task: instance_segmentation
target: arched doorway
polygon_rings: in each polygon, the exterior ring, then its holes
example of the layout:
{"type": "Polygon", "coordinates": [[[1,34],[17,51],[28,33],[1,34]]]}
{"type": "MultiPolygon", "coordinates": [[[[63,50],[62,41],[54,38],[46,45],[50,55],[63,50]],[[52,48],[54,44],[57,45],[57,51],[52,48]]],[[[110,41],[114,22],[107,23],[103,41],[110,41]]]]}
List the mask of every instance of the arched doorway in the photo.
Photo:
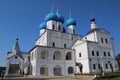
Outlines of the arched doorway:
{"type": "Polygon", "coordinates": [[[60,76],[61,74],[61,67],[58,65],[54,67],[53,71],[55,76],[60,76]]]}
{"type": "Polygon", "coordinates": [[[73,67],[69,67],[68,70],[68,74],[73,74],[73,67]]]}
{"type": "Polygon", "coordinates": [[[83,66],[80,62],[76,62],[76,67],[77,65],[79,69],[81,74],[82,74],[83,70],[83,66]]]}
{"type": "Polygon", "coordinates": [[[43,75],[48,75],[48,67],[44,66],[40,68],[40,74],[43,75]]]}
{"type": "Polygon", "coordinates": [[[70,52],[69,51],[66,55],[66,60],[72,60],[72,53],[70,52]]]}
{"type": "Polygon", "coordinates": [[[60,60],[61,59],[61,55],[60,51],[55,51],[53,55],[53,60],[60,60]]]}
{"type": "Polygon", "coordinates": [[[48,51],[46,50],[42,50],[41,53],[41,57],[39,58],[44,59],[48,59],[48,51]]]}

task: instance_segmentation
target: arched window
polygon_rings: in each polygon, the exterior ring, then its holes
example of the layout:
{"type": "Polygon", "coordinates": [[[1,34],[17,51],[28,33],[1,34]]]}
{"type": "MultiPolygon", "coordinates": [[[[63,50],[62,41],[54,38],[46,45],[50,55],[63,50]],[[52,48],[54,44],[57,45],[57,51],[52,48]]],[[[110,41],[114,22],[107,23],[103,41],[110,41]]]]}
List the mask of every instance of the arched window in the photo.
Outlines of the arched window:
{"type": "Polygon", "coordinates": [[[75,33],[75,29],[73,29],[73,33],[75,33]]]}
{"type": "Polygon", "coordinates": [[[61,59],[61,55],[60,51],[55,51],[53,55],[53,60],[60,60],[61,59]]]}
{"type": "Polygon", "coordinates": [[[54,75],[59,76],[61,75],[61,71],[62,71],[61,67],[58,65],[56,65],[53,69],[53,71],[54,75]]]}
{"type": "Polygon", "coordinates": [[[61,26],[59,24],[58,28],[59,32],[61,30],[61,26]]]}
{"type": "Polygon", "coordinates": [[[66,44],[64,44],[64,48],[66,48],[66,44]]]}
{"type": "Polygon", "coordinates": [[[39,58],[44,59],[48,59],[48,51],[46,50],[42,50],[41,53],[41,57],[39,58]]]}
{"type": "Polygon", "coordinates": [[[68,70],[68,74],[72,74],[73,72],[73,67],[69,67],[68,70]]]}
{"type": "Polygon", "coordinates": [[[53,31],[55,28],[54,23],[52,26],[53,31]]]}
{"type": "Polygon", "coordinates": [[[101,38],[101,42],[104,43],[103,40],[103,38],[101,38]]]}
{"type": "Polygon", "coordinates": [[[48,67],[44,66],[40,68],[40,74],[43,75],[48,75],[48,67]]]}
{"type": "Polygon", "coordinates": [[[69,51],[66,55],[66,60],[72,60],[72,53],[70,52],[69,51]]]}
{"type": "Polygon", "coordinates": [[[55,43],[53,42],[52,46],[55,47],[55,43]]]}
{"type": "Polygon", "coordinates": [[[81,57],[81,53],[79,53],[79,57],[81,57]]]}

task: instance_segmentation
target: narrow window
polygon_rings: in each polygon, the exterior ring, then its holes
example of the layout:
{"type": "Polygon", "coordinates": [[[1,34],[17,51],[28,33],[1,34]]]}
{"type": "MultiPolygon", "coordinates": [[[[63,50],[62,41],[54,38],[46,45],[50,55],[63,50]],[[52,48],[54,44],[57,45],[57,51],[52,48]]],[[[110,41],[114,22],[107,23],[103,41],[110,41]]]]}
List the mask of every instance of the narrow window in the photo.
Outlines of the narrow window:
{"type": "Polygon", "coordinates": [[[96,67],[95,64],[93,64],[93,68],[95,71],[96,67]]]}
{"type": "Polygon", "coordinates": [[[92,56],[94,56],[94,51],[92,51],[92,56]]]}
{"type": "Polygon", "coordinates": [[[106,69],[108,69],[108,64],[104,64],[106,65],[106,69]]]}
{"type": "Polygon", "coordinates": [[[104,52],[104,56],[106,56],[106,52],[104,52]]]}
{"type": "Polygon", "coordinates": [[[100,69],[100,64],[98,64],[98,69],[100,69]]]}
{"type": "Polygon", "coordinates": [[[108,52],[108,56],[111,56],[110,53],[111,52],[108,52]]]}
{"type": "Polygon", "coordinates": [[[55,29],[54,24],[52,25],[53,31],[55,29]]]}
{"type": "Polygon", "coordinates": [[[97,53],[97,56],[99,56],[99,51],[95,52],[97,53]]]}
{"type": "Polygon", "coordinates": [[[58,28],[60,31],[61,29],[60,24],[58,28]]]}
{"type": "Polygon", "coordinates": [[[75,29],[73,29],[73,33],[75,33],[75,29]]]}
{"type": "Polygon", "coordinates": [[[53,55],[53,60],[55,60],[55,55],[53,55]]]}
{"type": "Polygon", "coordinates": [[[79,53],[79,57],[81,57],[81,53],[79,53]]]}
{"type": "Polygon", "coordinates": [[[73,37],[71,37],[71,40],[73,40],[73,37]]]}
{"type": "Polygon", "coordinates": [[[108,41],[109,40],[105,39],[105,42],[108,43],[108,41]]]}
{"type": "Polygon", "coordinates": [[[103,38],[101,38],[101,42],[104,43],[103,40],[103,38]]]}
{"type": "Polygon", "coordinates": [[[66,48],[66,44],[64,44],[64,48],[66,48]]]}
{"type": "Polygon", "coordinates": [[[55,47],[55,43],[53,41],[53,47],[55,47]]]}

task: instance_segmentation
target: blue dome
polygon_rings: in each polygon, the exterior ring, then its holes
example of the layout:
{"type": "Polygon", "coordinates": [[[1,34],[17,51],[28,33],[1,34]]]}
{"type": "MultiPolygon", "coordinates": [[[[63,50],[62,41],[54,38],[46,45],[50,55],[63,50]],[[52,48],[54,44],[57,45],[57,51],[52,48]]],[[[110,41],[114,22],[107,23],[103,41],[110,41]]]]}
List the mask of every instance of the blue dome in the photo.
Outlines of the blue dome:
{"type": "Polygon", "coordinates": [[[57,21],[59,21],[63,23],[64,23],[64,19],[58,12],[56,13],[57,17],[57,21]]]}
{"type": "Polygon", "coordinates": [[[44,22],[40,24],[39,28],[42,29],[46,29],[46,23],[44,22]]]}
{"type": "Polygon", "coordinates": [[[69,18],[66,22],[67,26],[72,25],[76,25],[76,21],[72,18],[69,18]]]}
{"type": "Polygon", "coordinates": [[[54,13],[52,12],[47,15],[45,20],[47,21],[52,20],[58,21],[57,20],[57,15],[54,13]]]}

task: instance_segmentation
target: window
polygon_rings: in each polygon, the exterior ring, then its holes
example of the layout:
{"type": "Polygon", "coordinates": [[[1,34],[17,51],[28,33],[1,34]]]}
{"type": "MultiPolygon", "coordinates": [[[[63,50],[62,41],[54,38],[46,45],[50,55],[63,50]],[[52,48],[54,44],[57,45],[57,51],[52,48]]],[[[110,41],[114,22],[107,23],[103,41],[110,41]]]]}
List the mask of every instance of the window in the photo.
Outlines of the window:
{"type": "Polygon", "coordinates": [[[106,68],[107,70],[108,68],[108,64],[105,64],[106,68]]]}
{"type": "Polygon", "coordinates": [[[73,29],[73,33],[75,33],[75,29],[73,29]]]}
{"type": "Polygon", "coordinates": [[[55,47],[55,43],[53,41],[53,47],[55,47]]]}
{"type": "Polygon", "coordinates": [[[66,60],[72,60],[72,53],[70,52],[69,51],[66,55],[66,60]]]}
{"type": "Polygon", "coordinates": [[[101,38],[101,42],[104,43],[103,40],[103,38],[101,38]]]}
{"type": "Polygon", "coordinates": [[[58,30],[61,30],[61,28],[59,24],[58,30]]]}
{"type": "Polygon", "coordinates": [[[73,37],[71,37],[71,40],[73,40],[73,37]]]}
{"type": "Polygon", "coordinates": [[[105,42],[108,43],[108,41],[109,40],[105,39],[105,42]]]}
{"type": "Polygon", "coordinates": [[[95,52],[97,53],[97,56],[99,56],[99,51],[95,52]]]}
{"type": "Polygon", "coordinates": [[[61,55],[60,51],[55,51],[53,55],[53,60],[60,60],[61,59],[61,55]]]}
{"type": "Polygon", "coordinates": [[[94,56],[94,51],[92,51],[92,56],[94,56]]]}
{"type": "Polygon", "coordinates": [[[66,44],[64,44],[64,48],[66,48],[66,44]]]}
{"type": "Polygon", "coordinates": [[[104,52],[104,56],[106,56],[106,52],[104,52]]]}
{"type": "Polygon", "coordinates": [[[53,31],[55,29],[54,25],[53,23],[52,27],[53,31]]]}
{"type": "Polygon", "coordinates": [[[79,53],[79,57],[81,57],[81,53],[79,53]]]}
{"type": "Polygon", "coordinates": [[[96,66],[97,65],[93,64],[93,68],[95,71],[96,67],[96,66]]]}
{"type": "Polygon", "coordinates": [[[48,51],[46,50],[42,50],[41,53],[40,58],[43,59],[48,59],[48,51]]]}
{"type": "Polygon", "coordinates": [[[98,64],[98,68],[99,70],[101,66],[99,65],[101,64],[98,64]]]}
{"type": "Polygon", "coordinates": [[[111,56],[110,53],[111,52],[108,52],[108,56],[111,56]]]}

